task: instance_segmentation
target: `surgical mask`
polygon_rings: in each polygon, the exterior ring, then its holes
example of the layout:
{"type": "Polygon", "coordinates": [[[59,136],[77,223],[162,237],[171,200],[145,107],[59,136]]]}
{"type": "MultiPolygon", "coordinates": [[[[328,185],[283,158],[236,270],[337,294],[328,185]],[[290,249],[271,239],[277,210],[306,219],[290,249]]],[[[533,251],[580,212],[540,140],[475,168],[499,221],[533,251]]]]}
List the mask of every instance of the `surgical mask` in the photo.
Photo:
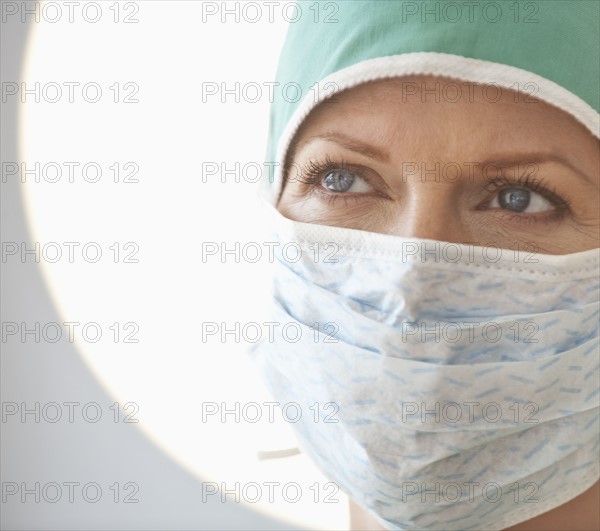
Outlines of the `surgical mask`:
{"type": "Polygon", "coordinates": [[[329,478],[388,529],[502,529],[537,516],[581,494],[598,480],[599,420],[598,328],[600,275],[598,249],[560,256],[401,237],[291,221],[268,204],[277,253],[273,273],[273,320],[296,331],[256,345],[253,355],[274,398],[281,402],[296,403],[304,415],[293,424],[299,445],[329,478]]]}

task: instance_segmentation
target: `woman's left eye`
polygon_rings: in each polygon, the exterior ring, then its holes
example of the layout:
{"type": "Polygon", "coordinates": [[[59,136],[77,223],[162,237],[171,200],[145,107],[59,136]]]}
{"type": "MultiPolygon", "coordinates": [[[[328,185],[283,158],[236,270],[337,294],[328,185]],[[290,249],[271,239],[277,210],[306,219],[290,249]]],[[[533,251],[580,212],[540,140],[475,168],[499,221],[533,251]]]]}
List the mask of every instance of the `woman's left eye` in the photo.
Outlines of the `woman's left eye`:
{"type": "Polygon", "coordinates": [[[490,208],[499,208],[513,212],[522,213],[533,213],[550,211],[554,209],[551,202],[540,194],[524,188],[513,187],[499,191],[490,204],[490,208]]]}
{"type": "Polygon", "coordinates": [[[339,169],[328,172],[321,181],[321,185],[328,190],[333,192],[340,193],[352,192],[353,193],[361,193],[368,192],[372,190],[371,186],[361,177],[350,171],[342,169],[339,169]]]}

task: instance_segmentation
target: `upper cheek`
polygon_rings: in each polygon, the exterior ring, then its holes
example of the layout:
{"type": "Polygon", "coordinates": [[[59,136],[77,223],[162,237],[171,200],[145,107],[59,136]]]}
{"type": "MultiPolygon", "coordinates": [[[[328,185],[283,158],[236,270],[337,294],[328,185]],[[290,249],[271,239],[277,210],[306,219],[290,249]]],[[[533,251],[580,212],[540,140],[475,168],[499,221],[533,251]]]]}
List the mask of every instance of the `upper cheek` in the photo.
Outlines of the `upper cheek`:
{"type": "Polygon", "coordinates": [[[382,233],[388,232],[388,227],[392,225],[397,213],[392,205],[388,204],[384,201],[374,198],[356,200],[339,196],[332,200],[327,198],[321,198],[316,196],[289,198],[281,202],[279,210],[285,215],[299,221],[328,225],[366,231],[382,233]]]}
{"type": "Polygon", "coordinates": [[[559,243],[564,247],[568,247],[570,252],[577,252],[600,247],[600,206],[597,199],[595,206],[588,205],[590,208],[578,211],[574,207],[572,215],[567,216],[565,220],[557,231],[549,234],[548,239],[559,243]]]}
{"type": "Polygon", "coordinates": [[[600,232],[600,228],[597,220],[588,225],[577,223],[570,218],[549,224],[545,223],[530,223],[508,218],[498,213],[487,211],[482,211],[472,216],[467,216],[466,221],[471,242],[481,246],[490,246],[502,249],[511,249],[515,251],[519,251],[559,255],[577,252],[598,247],[598,239],[600,232]]]}
{"type": "Polygon", "coordinates": [[[510,226],[499,221],[496,216],[491,215],[489,211],[464,211],[462,219],[462,226],[464,231],[471,237],[481,240],[492,237],[501,238],[505,239],[510,238],[513,231],[510,226]]]}
{"type": "Polygon", "coordinates": [[[591,227],[600,228],[600,191],[596,191],[591,194],[587,201],[583,202],[573,202],[571,207],[572,211],[571,220],[572,218],[573,223],[591,227]]]}
{"type": "Polygon", "coordinates": [[[546,223],[535,223],[519,220],[518,215],[498,209],[484,209],[466,212],[463,219],[463,225],[472,238],[481,245],[494,245],[504,248],[511,248],[515,245],[526,242],[528,243],[541,242],[555,236],[556,232],[565,229],[554,225],[552,233],[546,223]]]}

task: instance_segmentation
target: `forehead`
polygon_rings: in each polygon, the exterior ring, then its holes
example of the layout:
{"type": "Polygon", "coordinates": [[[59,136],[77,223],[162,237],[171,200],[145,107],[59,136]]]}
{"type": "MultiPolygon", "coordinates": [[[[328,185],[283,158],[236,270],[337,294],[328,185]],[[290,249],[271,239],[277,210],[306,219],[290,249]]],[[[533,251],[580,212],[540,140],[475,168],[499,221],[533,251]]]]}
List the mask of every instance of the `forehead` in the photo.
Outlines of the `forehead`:
{"type": "MultiPolygon", "coordinates": [[[[452,158],[459,155],[472,157],[485,156],[494,151],[516,151],[525,149],[549,154],[568,151],[571,156],[588,159],[588,163],[597,164],[598,141],[574,118],[567,113],[531,96],[535,86],[519,91],[503,89],[493,85],[481,85],[448,78],[428,76],[415,76],[380,80],[364,84],[334,95],[334,101],[322,103],[312,111],[299,130],[294,143],[298,150],[313,136],[325,131],[338,131],[349,133],[393,151],[415,151],[452,158]]],[[[594,164],[589,171],[598,171],[594,164]]]]}

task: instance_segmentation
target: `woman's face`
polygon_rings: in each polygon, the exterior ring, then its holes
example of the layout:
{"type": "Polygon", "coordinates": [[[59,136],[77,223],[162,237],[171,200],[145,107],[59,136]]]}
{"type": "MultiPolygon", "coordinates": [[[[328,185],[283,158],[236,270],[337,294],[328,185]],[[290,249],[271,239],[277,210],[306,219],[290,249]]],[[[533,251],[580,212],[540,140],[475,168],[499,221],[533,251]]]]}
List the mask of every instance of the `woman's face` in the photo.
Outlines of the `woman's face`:
{"type": "Polygon", "coordinates": [[[499,101],[496,90],[483,91],[483,87],[445,78],[413,77],[382,80],[362,85],[334,96],[336,101],[320,104],[301,126],[290,149],[286,180],[277,208],[284,216],[298,221],[343,227],[401,236],[498,247],[550,254],[565,254],[598,247],[600,235],[600,165],[599,142],[571,116],[524,93],[503,89],[499,101]],[[463,90],[459,98],[456,86],[463,90]]]}

